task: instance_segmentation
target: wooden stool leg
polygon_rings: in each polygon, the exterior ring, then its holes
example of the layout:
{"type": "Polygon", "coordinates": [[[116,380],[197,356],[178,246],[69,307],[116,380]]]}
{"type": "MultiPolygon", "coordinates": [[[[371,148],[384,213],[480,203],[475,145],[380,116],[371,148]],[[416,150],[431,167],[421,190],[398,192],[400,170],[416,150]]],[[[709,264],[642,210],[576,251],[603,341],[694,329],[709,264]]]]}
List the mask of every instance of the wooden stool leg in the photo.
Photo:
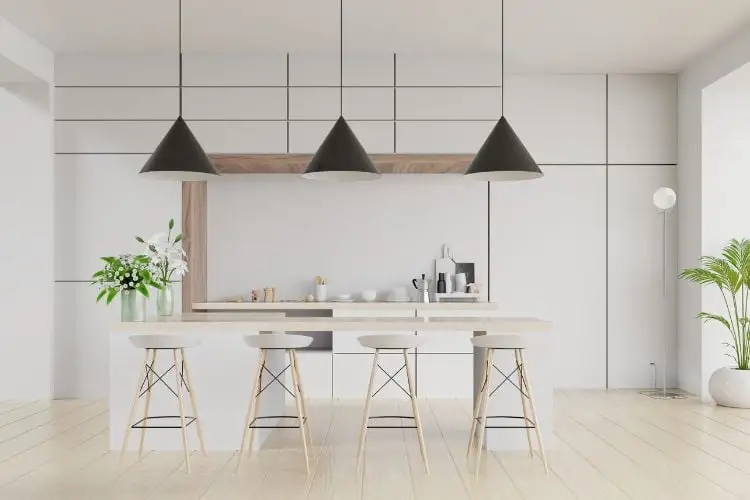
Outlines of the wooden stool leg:
{"type": "Polygon", "coordinates": [[[301,399],[302,407],[304,413],[305,419],[305,427],[307,434],[308,443],[310,448],[313,449],[313,444],[310,425],[309,422],[309,416],[307,408],[306,398],[301,380],[301,376],[299,368],[298,359],[296,355],[296,350],[292,350],[292,355],[294,362],[294,369],[296,373],[299,384],[297,389],[301,395],[301,399]]]}
{"type": "Polygon", "coordinates": [[[488,368],[487,381],[487,387],[482,398],[481,407],[480,406],[481,417],[479,423],[479,433],[476,445],[477,449],[476,453],[475,468],[475,474],[477,478],[479,476],[483,445],[487,419],[487,414],[490,390],[489,389],[491,378],[494,355],[494,349],[487,349],[488,368]]]}
{"type": "Polygon", "coordinates": [[[539,425],[535,408],[534,400],[531,387],[527,373],[526,364],[522,350],[520,353],[520,359],[522,364],[523,376],[524,381],[529,398],[530,408],[534,423],[536,435],[542,459],[546,473],[549,473],[549,470],[539,425]]]}
{"type": "Polygon", "coordinates": [[[417,433],[419,442],[420,450],[426,474],[429,474],[429,468],[421,421],[419,413],[415,390],[416,388],[413,379],[412,372],[408,358],[408,349],[403,350],[404,361],[406,368],[407,378],[410,396],[417,433]]]}
{"type": "Polygon", "coordinates": [[[177,391],[178,403],[180,414],[180,422],[184,453],[187,472],[190,474],[191,470],[189,455],[187,435],[187,431],[185,423],[185,414],[182,396],[182,384],[179,366],[178,362],[177,349],[172,349],[173,353],[173,359],[175,366],[175,378],[177,386],[177,391]]]}
{"type": "Polygon", "coordinates": [[[182,368],[187,386],[195,419],[195,423],[197,427],[197,432],[202,455],[207,457],[202,430],[201,422],[198,411],[195,390],[191,381],[190,377],[188,364],[184,353],[184,349],[180,348],[180,355],[182,363],[182,368]]]}
{"type": "Polygon", "coordinates": [[[127,446],[134,419],[140,392],[144,380],[148,375],[147,367],[149,354],[148,350],[146,350],[143,365],[143,369],[140,376],[138,378],[135,389],[135,393],[132,404],[130,413],[126,425],[120,457],[120,463],[122,463],[127,446]]]}
{"type": "Polygon", "coordinates": [[[311,471],[307,438],[307,434],[305,428],[305,416],[302,403],[302,396],[299,390],[299,385],[300,385],[296,369],[293,349],[287,350],[292,373],[293,385],[295,388],[295,396],[294,398],[297,409],[299,427],[303,444],[303,448],[305,457],[305,462],[307,474],[309,475],[311,471]]]}
{"type": "Polygon", "coordinates": [[[379,354],[379,349],[376,349],[374,355],[372,368],[364,410],[362,422],[362,426],[359,441],[357,460],[358,469],[361,466],[364,453],[364,449],[366,440],[366,434],[369,418],[369,414],[372,395],[379,354]]]}
{"type": "Polygon", "coordinates": [[[484,392],[488,389],[488,382],[489,368],[488,363],[489,359],[486,350],[485,353],[485,365],[482,380],[482,384],[479,391],[476,396],[469,439],[466,455],[469,459],[471,451],[476,440],[477,422],[479,415],[481,406],[481,402],[484,396],[484,392]]]}
{"type": "Polygon", "coordinates": [[[241,445],[239,451],[236,471],[239,471],[242,459],[243,453],[248,431],[250,431],[249,453],[252,452],[252,447],[253,429],[248,428],[257,415],[258,397],[261,386],[262,373],[266,358],[266,351],[261,349],[259,353],[260,357],[257,370],[254,381],[247,413],[244,421],[245,423],[243,431],[241,445]]]}
{"type": "Polygon", "coordinates": [[[522,363],[519,356],[521,352],[519,349],[515,349],[514,353],[516,364],[518,385],[521,399],[523,416],[524,418],[524,424],[526,426],[526,434],[529,451],[529,455],[533,458],[533,448],[531,440],[531,431],[528,427],[529,423],[526,400],[528,399],[524,395],[525,379],[522,368],[522,363]]]}
{"type": "Polygon", "coordinates": [[[151,357],[150,368],[148,371],[146,378],[147,382],[146,383],[147,390],[143,416],[143,426],[140,430],[140,436],[138,457],[141,458],[143,451],[145,438],[147,418],[149,413],[151,398],[151,391],[150,387],[152,383],[156,357],[157,353],[157,349],[147,349],[147,355],[149,350],[151,351],[151,357]]]}

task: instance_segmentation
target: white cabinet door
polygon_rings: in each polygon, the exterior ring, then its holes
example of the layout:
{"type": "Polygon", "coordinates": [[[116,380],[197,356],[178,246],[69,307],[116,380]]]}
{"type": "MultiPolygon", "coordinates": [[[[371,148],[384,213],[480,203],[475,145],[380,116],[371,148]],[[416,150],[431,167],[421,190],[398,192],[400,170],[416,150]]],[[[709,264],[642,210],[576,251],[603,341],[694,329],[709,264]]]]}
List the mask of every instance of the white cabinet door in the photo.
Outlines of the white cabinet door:
{"type": "Polygon", "coordinates": [[[245,152],[262,153],[282,153],[286,151],[286,123],[281,121],[188,121],[189,126],[207,153],[241,153],[245,152]]]}
{"type": "Polygon", "coordinates": [[[475,154],[484,142],[495,124],[495,121],[483,121],[479,122],[463,121],[438,122],[433,121],[410,121],[396,123],[396,152],[401,153],[457,153],[468,153],[475,154]]]}
{"type": "MultiPolygon", "coordinates": [[[[374,353],[368,354],[333,354],[333,372],[334,376],[333,391],[333,397],[339,399],[358,399],[364,401],[367,393],[372,367],[374,353]]],[[[404,389],[408,390],[407,374],[405,368],[398,371],[403,365],[403,354],[399,353],[382,353],[379,357],[379,364],[392,375],[397,372],[399,373],[394,378],[404,389]]],[[[395,383],[391,382],[378,393],[375,398],[407,398],[395,383]]],[[[380,368],[376,368],[376,373],[373,391],[377,391],[389,378],[380,368]]],[[[415,355],[410,353],[409,358],[412,370],[415,368],[415,355]]]]}
{"type": "MultiPolygon", "coordinates": [[[[333,366],[333,360],[331,352],[297,351],[297,357],[301,380],[306,398],[311,399],[330,399],[332,396],[333,366]]],[[[291,389],[291,376],[287,376],[286,381],[291,389]]],[[[287,393],[287,402],[293,402],[292,397],[287,393]]]]}
{"type": "Polygon", "coordinates": [[[183,115],[186,120],[286,120],[286,89],[282,88],[184,88],[184,108],[183,115]]]}
{"type": "Polygon", "coordinates": [[[609,130],[609,164],[676,164],[677,158],[677,75],[610,75],[609,80],[609,130]]]}
{"type": "Polygon", "coordinates": [[[55,120],[116,120],[120,119],[137,120],[164,120],[171,121],[175,119],[178,113],[178,90],[173,88],[138,88],[134,87],[124,88],[56,88],[54,102],[55,110],[55,120]]]}
{"type": "Polygon", "coordinates": [[[340,115],[340,99],[341,91],[337,88],[291,88],[289,92],[289,114],[290,120],[336,120],[340,115]]]}
{"type": "Polygon", "coordinates": [[[138,153],[149,155],[153,152],[172,124],[174,120],[169,119],[162,121],[145,122],[131,121],[99,121],[83,122],[79,121],[55,122],[55,153],[61,153],[134,154],[138,153]]]}
{"type": "MultiPolygon", "coordinates": [[[[543,318],[554,325],[546,340],[555,354],[553,365],[547,368],[557,387],[605,388],[606,365],[606,172],[603,166],[545,166],[543,178],[528,183],[492,183],[491,214],[491,243],[492,259],[491,300],[499,304],[498,314],[512,316],[529,316],[543,318]]],[[[631,243],[622,242],[624,249],[631,243]]],[[[610,256],[610,264],[616,263],[610,256]]]]}
{"type": "MultiPolygon", "coordinates": [[[[148,55],[143,53],[119,54],[109,53],[56,53],[55,58],[55,86],[106,86],[123,87],[148,86],[178,86],[178,59],[177,54],[160,54],[148,55]]],[[[61,89],[57,87],[56,93],[61,89]]]]}
{"type": "Polygon", "coordinates": [[[225,53],[184,54],[183,58],[184,62],[184,86],[282,86],[286,86],[286,53],[274,53],[253,54],[225,53]]]}
{"type": "Polygon", "coordinates": [[[502,84],[500,59],[498,54],[448,55],[438,55],[426,53],[399,53],[396,57],[396,77],[398,86],[498,86],[502,84]]]}
{"type": "MultiPolygon", "coordinates": [[[[358,340],[359,337],[368,334],[368,332],[354,331],[333,331],[333,353],[363,353],[372,354],[374,351],[361,345],[358,340]]],[[[410,318],[414,317],[414,313],[413,309],[408,309],[397,311],[349,310],[334,309],[333,314],[334,317],[345,317],[350,318],[373,317],[410,318]]],[[[403,331],[401,332],[387,332],[390,333],[400,333],[406,335],[414,335],[415,331],[403,331]]]]}
{"type": "Polygon", "coordinates": [[[393,120],[394,116],[394,91],[390,88],[345,88],[343,91],[343,107],[344,115],[347,120],[393,120]]]}
{"type": "Polygon", "coordinates": [[[508,77],[505,87],[505,115],[537,163],[564,164],[604,164],[606,160],[606,78],[602,75],[514,75],[508,77]]]}
{"type": "MultiPolygon", "coordinates": [[[[610,166],[608,203],[609,279],[609,387],[614,388],[647,388],[652,386],[651,362],[657,363],[660,385],[666,334],[668,342],[668,387],[673,387],[676,382],[676,308],[674,285],[669,285],[666,302],[662,291],[663,221],[652,202],[653,192],[660,187],[676,188],[677,167],[669,166],[610,166]]],[[[668,283],[672,283],[677,273],[676,257],[677,229],[676,211],[668,212],[667,255],[667,269],[668,283]]]]}
{"type": "Polygon", "coordinates": [[[438,120],[465,120],[484,119],[494,121],[500,118],[502,111],[501,103],[502,97],[502,90],[498,88],[398,88],[396,95],[396,107],[397,119],[438,120]]]}
{"type": "Polygon", "coordinates": [[[420,352],[417,356],[417,376],[418,398],[456,398],[471,399],[473,395],[473,354],[424,354],[420,352]]]}

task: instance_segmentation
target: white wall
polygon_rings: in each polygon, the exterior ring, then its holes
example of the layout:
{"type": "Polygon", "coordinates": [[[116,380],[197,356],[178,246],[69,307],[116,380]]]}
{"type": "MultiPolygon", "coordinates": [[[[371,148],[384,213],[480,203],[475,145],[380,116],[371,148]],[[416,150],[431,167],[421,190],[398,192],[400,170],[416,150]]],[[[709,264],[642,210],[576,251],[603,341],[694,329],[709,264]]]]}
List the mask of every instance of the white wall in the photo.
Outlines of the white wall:
{"type": "Polygon", "coordinates": [[[54,246],[53,203],[52,123],[50,108],[50,91],[47,83],[0,85],[0,163],[3,169],[3,179],[0,183],[0,215],[2,219],[2,244],[0,248],[0,271],[4,284],[0,289],[0,315],[2,322],[0,329],[0,399],[42,399],[50,397],[52,339],[53,335],[53,251],[54,246]]]}
{"type": "MultiPolygon", "coordinates": [[[[630,247],[657,249],[661,233],[632,229],[652,227],[659,217],[648,209],[655,182],[668,183],[675,170],[676,78],[666,75],[508,75],[506,84],[505,113],[548,176],[537,183],[493,186],[489,200],[487,186],[448,176],[387,177],[376,183],[352,186],[317,185],[282,176],[229,177],[209,184],[209,296],[213,299],[275,285],[285,299],[307,294],[313,275],[328,275],[333,293],[392,288],[430,269],[443,241],[451,244],[458,259],[476,262],[481,281],[491,275],[492,298],[511,312],[543,315],[557,324],[555,345],[561,349],[559,386],[604,387],[608,381],[607,367],[620,366],[611,387],[650,386],[649,361],[661,360],[661,347],[640,341],[661,332],[642,326],[668,324],[674,309],[649,309],[650,294],[642,292],[662,273],[646,263],[660,254],[634,253],[627,265],[647,269],[647,276],[612,272],[630,247]],[[488,203],[491,209],[492,271],[487,271],[488,203]],[[613,243],[612,228],[622,223],[626,237],[613,243]],[[584,353],[592,358],[589,363],[569,362],[584,353]],[[623,172],[625,191],[611,181],[623,172]],[[591,267],[586,273],[575,272],[580,260],[591,267]],[[632,308],[643,310],[639,322],[632,319],[632,308]],[[616,351],[608,345],[623,338],[616,351]],[[607,246],[623,253],[607,255],[607,246]]],[[[176,185],[142,182],[134,174],[175,118],[177,101],[175,56],[100,56],[68,54],[58,58],[56,149],[58,227],[68,227],[71,233],[56,240],[57,274],[58,286],[58,305],[75,290],[81,306],[61,308],[66,316],[58,335],[75,347],[55,352],[61,367],[93,347],[86,339],[100,334],[117,316],[85,299],[87,281],[99,255],[128,250],[132,234],[153,232],[169,216],[180,216],[179,191],[176,185]],[[108,216],[119,223],[101,227],[106,217],[97,211],[108,199],[95,189],[108,180],[119,186],[119,193],[139,200],[139,205],[114,204],[108,216]]],[[[452,58],[410,54],[394,54],[370,54],[366,57],[345,56],[344,114],[369,152],[475,153],[500,114],[500,66],[479,57],[452,58]]],[[[191,55],[185,56],[185,117],[208,152],[314,152],[338,115],[337,58],[329,55],[299,54],[282,55],[191,55]]],[[[100,382],[86,382],[105,368],[77,366],[58,371],[62,393],[96,396],[106,389],[100,382]]]]}
{"type": "MultiPolygon", "coordinates": [[[[750,146],[747,139],[750,135],[750,62],[703,89],[702,122],[702,249],[705,254],[717,255],[731,238],[742,238],[750,235],[750,223],[744,215],[746,211],[744,187],[750,183],[750,172],[747,168],[750,163],[750,146]]],[[[702,380],[705,385],[715,369],[724,366],[737,366],[730,358],[726,357],[727,349],[723,342],[731,342],[730,333],[718,324],[708,323],[703,326],[702,380]]],[[[724,314],[725,307],[719,292],[713,288],[703,287],[701,297],[702,310],[724,314]]]]}
{"type": "MultiPolygon", "coordinates": [[[[706,253],[703,236],[702,207],[703,202],[702,187],[702,89],[750,61],[750,28],[747,28],[687,66],[679,75],[679,154],[678,189],[680,222],[679,227],[679,269],[695,266],[699,257],[706,253]]],[[[692,393],[706,394],[707,380],[703,374],[712,372],[717,367],[703,366],[703,347],[711,344],[710,350],[714,351],[720,343],[719,338],[703,336],[701,324],[695,317],[702,309],[701,287],[680,281],[678,293],[679,339],[678,345],[679,359],[680,387],[692,393]]]]}

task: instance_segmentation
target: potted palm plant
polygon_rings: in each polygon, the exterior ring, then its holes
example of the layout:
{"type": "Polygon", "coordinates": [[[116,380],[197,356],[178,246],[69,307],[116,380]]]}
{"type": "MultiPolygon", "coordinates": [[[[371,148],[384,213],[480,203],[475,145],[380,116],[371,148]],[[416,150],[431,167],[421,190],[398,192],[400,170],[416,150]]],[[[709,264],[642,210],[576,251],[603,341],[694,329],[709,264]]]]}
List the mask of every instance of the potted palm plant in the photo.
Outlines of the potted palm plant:
{"type": "Polygon", "coordinates": [[[750,299],[750,239],[732,239],[719,256],[705,256],[700,259],[701,267],[684,269],[679,277],[698,284],[717,287],[722,295],[727,316],[713,312],[702,312],[697,316],[705,322],[717,322],[729,331],[732,341],[725,344],[729,349],[728,355],[733,361],[733,366],[722,367],[713,373],[709,382],[709,392],[717,405],[741,408],[750,408],[750,320],[748,316],[748,303],[750,299]]]}

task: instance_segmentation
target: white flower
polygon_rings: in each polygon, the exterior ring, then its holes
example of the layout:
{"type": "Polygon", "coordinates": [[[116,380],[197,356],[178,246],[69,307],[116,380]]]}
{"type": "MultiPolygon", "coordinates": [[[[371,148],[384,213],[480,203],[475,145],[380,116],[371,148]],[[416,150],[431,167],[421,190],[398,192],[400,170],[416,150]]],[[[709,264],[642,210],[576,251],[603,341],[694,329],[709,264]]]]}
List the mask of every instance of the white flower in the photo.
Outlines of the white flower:
{"type": "Polygon", "coordinates": [[[150,250],[152,246],[153,248],[152,252],[159,256],[163,256],[167,252],[169,243],[168,241],[168,237],[166,233],[156,233],[149,238],[146,243],[150,250]]]}

